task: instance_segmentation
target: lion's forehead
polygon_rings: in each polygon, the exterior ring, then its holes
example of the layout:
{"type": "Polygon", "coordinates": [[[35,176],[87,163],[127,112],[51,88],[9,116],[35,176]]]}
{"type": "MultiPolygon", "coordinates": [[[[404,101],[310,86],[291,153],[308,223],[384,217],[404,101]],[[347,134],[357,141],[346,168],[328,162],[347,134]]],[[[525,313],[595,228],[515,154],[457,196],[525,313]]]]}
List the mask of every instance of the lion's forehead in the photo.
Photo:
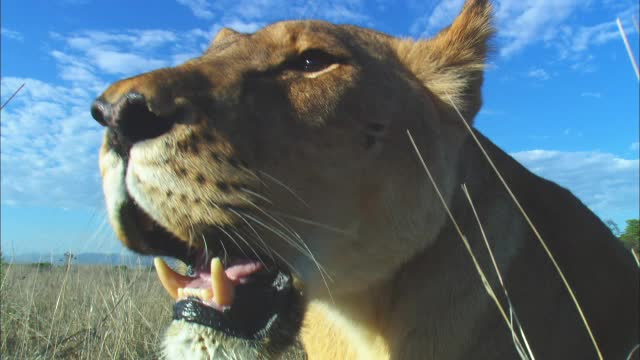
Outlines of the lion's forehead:
{"type": "Polygon", "coordinates": [[[247,51],[254,55],[261,50],[265,51],[281,60],[282,56],[295,55],[310,49],[319,49],[330,50],[333,55],[340,57],[348,57],[352,54],[354,49],[365,46],[369,43],[366,39],[373,39],[377,46],[392,38],[388,35],[360,27],[347,25],[339,25],[317,20],[290,20],[273,23],[251,34],[238,33],[230,29],[224,29],[216,35],[209,48],[202,57],[207,58],[214,58],[224,53],[231,56],[235,54],[239,55],[247,51]]]}

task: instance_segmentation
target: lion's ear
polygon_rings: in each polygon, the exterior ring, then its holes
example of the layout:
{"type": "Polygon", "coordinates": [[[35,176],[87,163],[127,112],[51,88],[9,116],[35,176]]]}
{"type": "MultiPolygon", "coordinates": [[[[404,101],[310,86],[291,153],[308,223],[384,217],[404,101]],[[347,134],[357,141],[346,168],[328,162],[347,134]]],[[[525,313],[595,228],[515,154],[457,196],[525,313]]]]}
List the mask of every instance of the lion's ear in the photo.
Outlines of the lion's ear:
{"type": "Polygon", "coordinates": [[[213,40],[209,45],[208,49],[204,52],[207,53],[213,51],[217,45],[221,44],[225,39],[227,39],[238,36],[242,36],[243,34],[236,31],[232,29],[228,28],[224,28],[220,29],[213,40]]]}
{"type": "Polygon", "coordinates": [[[213,40],[211,44],[212,45],[219,43],[224,39],[228,38],[233,36],[240,35],[240,33],[230,28],[225,27],[220,30],[217,34],[213,40]]]}
{"type": "Polygon", "coordinates": [[[437,97],[446,104],[450,104],[449,97],[461,111],[467,120],[471,122],[481,105],[481,88],[485,63],[489,47],[488,42],[494,32],[492,24],[492,8],[489,0],[467,0],[461,12],[451,25],[431,39],[418,41],[399,41],[398,46],[399,57],[405,64],[426,86],[437,97]]]}

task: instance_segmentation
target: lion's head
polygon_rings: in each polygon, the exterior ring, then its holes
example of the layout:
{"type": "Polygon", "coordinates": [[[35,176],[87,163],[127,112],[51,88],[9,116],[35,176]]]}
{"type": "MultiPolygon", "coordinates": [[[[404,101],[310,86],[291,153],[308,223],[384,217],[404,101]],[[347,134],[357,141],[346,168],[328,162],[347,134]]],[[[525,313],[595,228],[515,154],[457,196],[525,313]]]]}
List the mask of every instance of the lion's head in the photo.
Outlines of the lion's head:
{"type": "MultiPolygon", "coordinates": [[[[243,357],[302,356],[297,336],[308,298],[340,302],[359,289],[374,288],[417,252],[427,247],[445,216],[437,203],[423,200],[435,197],[432,188],[427,185],[406,133],[411,132],[443,184],[456,169],[447,165],[455,161],[464,136],[461,124],[451,119],[453,111],[446,100],[449,95],[469,120],[478,112],[487,37],[491,36],[490,6],[484,0],[469,0],[454,24],[431,40],[416,41],[400,39],[363,28],[316,21],[281,21],[249,35],[224,28],[203,55],[176,67],[158,70],[116,82],[93,103],[92,116],[107,128],[99,159],[110,222],[124,245],[141,253],[174,257],[192,266],[190,276],[177,275],[158,260],[157,265],[166,289],[177,299],[174,321],[168,332],[167,352],[173,355],[190,352],[206,357],[218,354],[243,357]]],[[[449,197],[452,189],[443,185],[444,196],[449,197]]]]}

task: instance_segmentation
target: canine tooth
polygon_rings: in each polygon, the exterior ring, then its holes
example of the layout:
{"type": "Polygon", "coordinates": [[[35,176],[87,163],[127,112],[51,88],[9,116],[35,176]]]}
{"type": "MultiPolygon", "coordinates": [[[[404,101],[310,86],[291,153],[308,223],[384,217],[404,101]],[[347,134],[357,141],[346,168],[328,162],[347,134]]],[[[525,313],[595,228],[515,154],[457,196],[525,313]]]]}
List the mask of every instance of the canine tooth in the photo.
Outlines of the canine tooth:
{"type": "Polygon", "coordinates": [[[159,278],[163,286],[167,291],[171,297],[176,301],[179,297],[179,289],[185,287],[192,280],[188,277],[184,276],[177,273],[166,264],[162,258],[156,257],[154,260],[154,264],[159,278]]]}
{"type": "Polygon", "coordinates": [[[177,291],[177,298],[180,299],[184,298],[185,297],[184,294],[184,288],[178,288],[177,291]]]}
{"type": "Polygon", "coordinates": [[[232,306],[234,295],[234,286],[232,282],[225,273],[223,265],[219,258],[214,258],[211,262],[211,279],[213,294],[213,301],[220,306],[232,306]]]}

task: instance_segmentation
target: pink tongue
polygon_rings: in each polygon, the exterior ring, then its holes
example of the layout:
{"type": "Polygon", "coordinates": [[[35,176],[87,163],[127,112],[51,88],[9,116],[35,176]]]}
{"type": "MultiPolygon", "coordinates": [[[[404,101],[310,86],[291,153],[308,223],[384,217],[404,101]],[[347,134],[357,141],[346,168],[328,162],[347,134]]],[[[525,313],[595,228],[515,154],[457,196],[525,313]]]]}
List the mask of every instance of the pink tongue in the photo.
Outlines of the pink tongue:
{"type": "Polygon", "coordinates": [[[236,286],[239,282],[242,284],[246,282],[248,277],[253,274],[261,270],[263,266],[261,262],[255,261],[243,260],[241,261],[237,261],[232,265],[225,269],[225,273],[229,279],[233,281],[236,286]]]}
{"type": "MultiPolygon", "coordinates": [[[[227,277],[234,285],[243,284],[247,282],[249,276],[261,270],[263,266],[261,262],[249,260],[236,260],[224,270],[227,277]]],[[[193,288],[211,288],[211,274],[208,268],[205,272],[204,270],[198,272],[196,276],[198,276],[188,283],[186,287],[193,288]]]]}

